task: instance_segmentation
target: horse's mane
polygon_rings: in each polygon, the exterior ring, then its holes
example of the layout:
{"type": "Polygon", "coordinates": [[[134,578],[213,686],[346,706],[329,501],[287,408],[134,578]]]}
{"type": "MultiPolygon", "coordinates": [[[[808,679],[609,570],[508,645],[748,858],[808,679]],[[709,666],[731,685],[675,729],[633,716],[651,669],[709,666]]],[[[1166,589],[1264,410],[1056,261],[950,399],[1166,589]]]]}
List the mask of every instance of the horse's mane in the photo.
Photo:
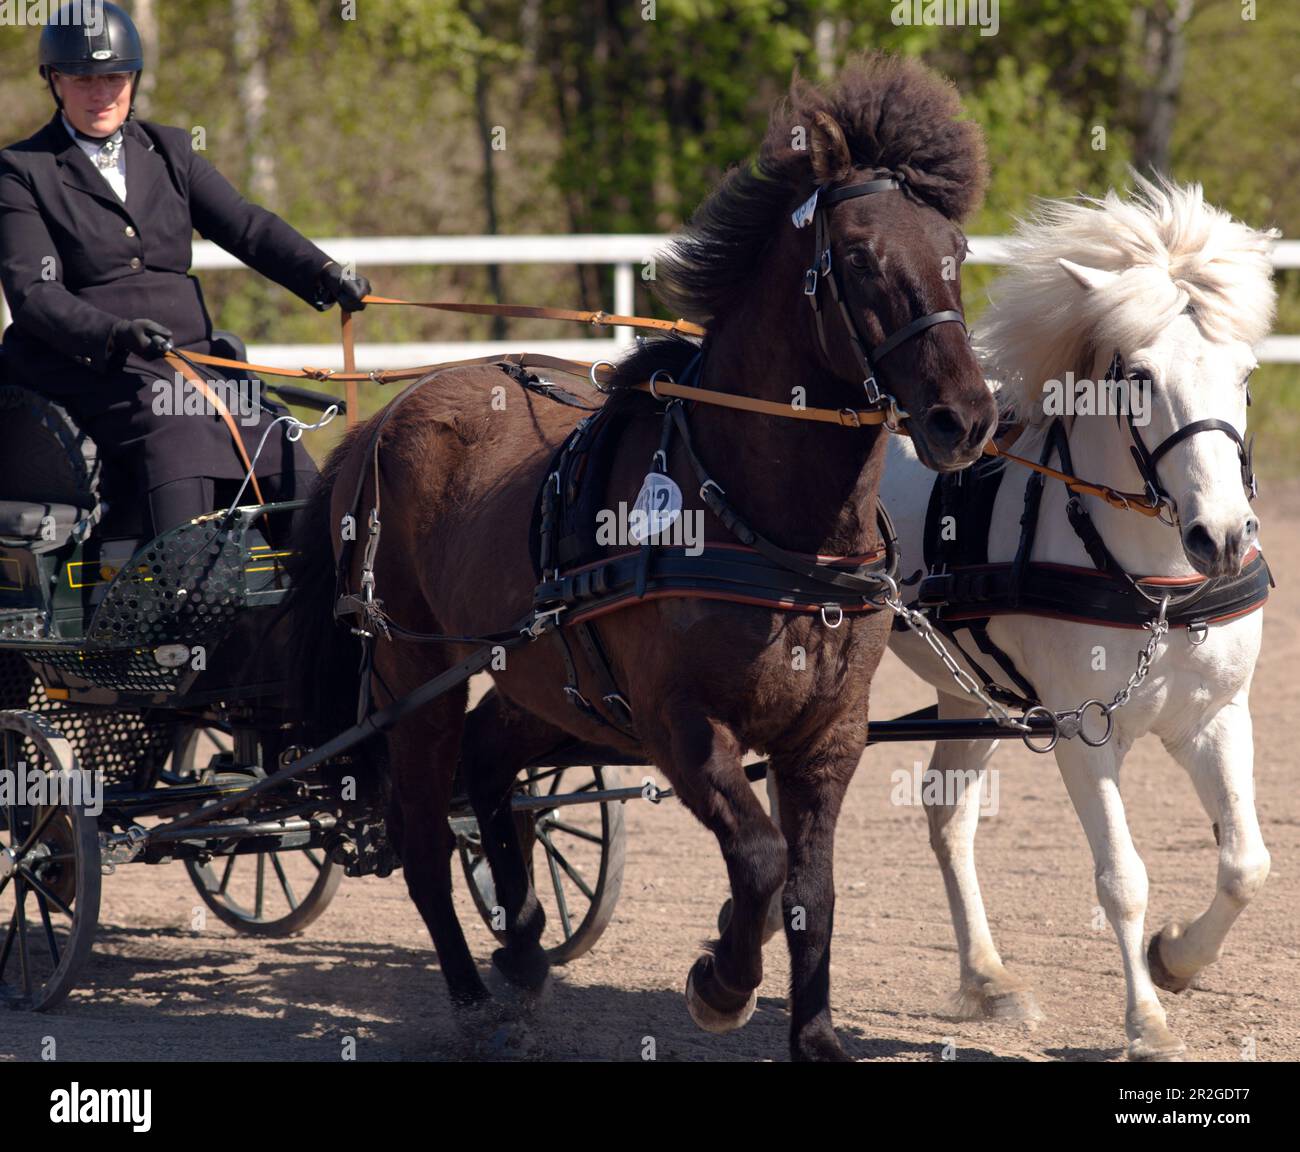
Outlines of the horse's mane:
{"type": "Polygon", "coordinates": [[[1131,171],[1135,190],[1124,198],[1112,188],[1103,198],[1082,196],[1071,200],[1041,200],[1030,218],[1020,221],[1009,248],[1008,269],[990,288],[991,305],[978,324],[975,342],[987,373],[1000,382],[999,403],[1023,421],[1039,418],[1044,383],[1069,371],[1089,373],[1094,347],[1131,350],[1148,341],[1179,314],[1187,311],[1207,340],[1257,344],[1271,329],[1276,301],[1270,254],[1278,231],[1253,229],[1205,202],[1200,184],[1179,185],[1162,176],[1152,182],[1131,171]],[[1057,262],[1063,258],[1082,265],[1124,274],[1111,283],[1090,291],[1083,288],[1057,262]]]}
{"type": "Polygon", "coordinates": [[[957,119],[962,110],[955,86],[915,60],[875,53],[852,59],[830,85],[817,86],[794,74],[788,95],[776,103],[756,160],[730,169],[660,258],[654,292],[674,314],[707,325],[720,315],[754,277],[765,247],[787,214],[796,193],[812,191],[813,179],[809,141],[815,113],[827,113],[842,130],[855,167],[887,168],[903,176],[911,193],[952,220],[961,220],[981,202],[987,175],[983,134],[976,123],[957,119]],[[802,127],[805,147],[795,148],[798,127],[802,127]]]}

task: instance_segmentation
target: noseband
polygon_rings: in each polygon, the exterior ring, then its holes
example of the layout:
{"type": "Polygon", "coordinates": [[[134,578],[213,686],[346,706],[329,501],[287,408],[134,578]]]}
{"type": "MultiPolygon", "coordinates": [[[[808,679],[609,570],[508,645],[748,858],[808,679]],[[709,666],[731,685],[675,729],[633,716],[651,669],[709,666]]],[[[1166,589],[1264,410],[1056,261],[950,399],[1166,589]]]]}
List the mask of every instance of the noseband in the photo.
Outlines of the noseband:
{"type": "MultiPolygon", "coordinates": [[[[1134,421],[1132,404],[1127,404],[1127,422],[1133,441],[1130,451],[1145,485],[1147,500],[1155,507],[1167,510],[1170,518],[1165,522],[1171,525],[1177,520],[1177,505],[1158,478],[1157,464],[1173,447],[1199,433],[1209,431],[1219,431],[1231,437],[1236,445],[1241,467],[1242,483],[1249,500],[1253,501],[1257,495],[1257,483],[1253,470],[1253,437],[1248,445],[1238,430],[1229,422],[1215,418],[1202,419],[1188,424],[1174,432],[1152,450],[1147,449],[1134,421]]],[[[1121,354],[1116,350],[1107,374],[1108,381],[1130,380],[1121,354]]],[[[1120,413],[1117,407],[1115,420],[1120,421],[1120,413]]]]}
{"type": "Polygon", "coordinates": [[[892,431],[899,432],[899,423],[910,415],[900,408],[895,397],[880,387],[875,374],[878,362],[908,340],[935,325],[947,322],[960,323],[965,330],[964,316],[957,310],[937,311],[917,317],[869,349],[848,307],[831,254],[828,213],[834,205],[844,200],[902,188],[900,177],[892,175],[828,190],[819,184],[808,200],[794,212],[791,219],[797,229],[813,222],[815,237],[813,263],[804,275],[804,291],[814,312],[819,342],[828,363],[833,363],[827,342],[819,296],[821,281],[827,280],[832,297],[837,305],[861,372],[868,405],[872,408],[886,413],[885,426],[892,431]]]}

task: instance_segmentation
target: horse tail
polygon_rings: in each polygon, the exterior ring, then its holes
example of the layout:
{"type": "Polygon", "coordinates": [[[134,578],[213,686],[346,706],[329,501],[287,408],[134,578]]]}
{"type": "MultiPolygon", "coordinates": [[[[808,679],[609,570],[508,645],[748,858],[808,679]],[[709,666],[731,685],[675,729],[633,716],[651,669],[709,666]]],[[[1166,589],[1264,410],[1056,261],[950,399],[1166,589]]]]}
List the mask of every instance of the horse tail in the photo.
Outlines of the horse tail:
{"type": "Polygon", "coordinates": [[[350,435],[329,454],[306,506],[296,519],[291,554],[287,559],[290,590],[287,599],[290,662],[288,700],[293,713],[304,721],[304,736],[314,745],[331,737],[354,721],[360,689],[361,641],[333,615],[337,590],[331,499],[336,482],[353,444],[350,435]]]}

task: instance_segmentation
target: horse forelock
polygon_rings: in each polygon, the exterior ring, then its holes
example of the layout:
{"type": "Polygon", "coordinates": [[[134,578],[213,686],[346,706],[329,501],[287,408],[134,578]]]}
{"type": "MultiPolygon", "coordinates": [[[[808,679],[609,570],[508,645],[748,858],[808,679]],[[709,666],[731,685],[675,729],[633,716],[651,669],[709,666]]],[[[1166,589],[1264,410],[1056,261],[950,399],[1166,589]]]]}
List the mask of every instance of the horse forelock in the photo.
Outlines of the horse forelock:
{"type": "Polygon", "coordinates": [[[1019,221],[1007,258],[1011,268],[990,287],[991,305],[979,322],[977,344],[987,371],[1002,381],[1003,404],[1025,420],[1038,414],[1044,383],[1068,370],[1088,373],[1094,348],[1128,351],[1149,343],[1177,316],[1187,313],[1205,340],[1257,344],[1272,327],[1276,304],[1270,255],[1277,231],[1253,229],[1205,201],[1200,184],[1180,185],[1163,176],[1151,181],[1132,171],[1134,190],[1123,197],[1112,188],[1104,197],[1041,201],[1030,218],[1019,221]],[[1120,274],[1100,288],[1084,289],[1060,266],[1060,260],[1120,274]]]}
{"type": "Polygon", "coordinates": [[[981,202],[988,176],[983,133],[975,122],[959,119],[962,109],[955,86],[916,60],[871,52],[849,61],[832,83],[812,84],[795,73],[788,94],[775,104],[757,157],[729,170],[660,259],[655,294],[678,315],[706,325],[721,314],[741,289],[756,277],[766,243],[787,220],[791,203],[814,187],[810,141],[815,114],[824,112],[839,127],[855,168],[890,171],[902,177],[910,194],[954,221],[965,219],[981,202]]]}

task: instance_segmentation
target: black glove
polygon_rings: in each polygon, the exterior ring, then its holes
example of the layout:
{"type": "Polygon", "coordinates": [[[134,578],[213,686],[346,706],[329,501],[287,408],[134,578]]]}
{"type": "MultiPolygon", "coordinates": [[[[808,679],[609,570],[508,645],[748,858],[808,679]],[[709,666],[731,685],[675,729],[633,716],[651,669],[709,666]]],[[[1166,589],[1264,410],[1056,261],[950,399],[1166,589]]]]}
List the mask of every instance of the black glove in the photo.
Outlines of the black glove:
{"type": "Polygon", "coordinates": [[[171,329],[149,319],[121,320],[112,328],[108,345],[108,354],[110,358],[116,353],[133,353],[148,359],[157,358],[170,348],[171,329]]]}
{"type": "Polygon", "coordinates": [[[317,287],[319,296],[327,306],[336,302],[348,313],[365,309],[364,296],[371,294],[371,285],[367,278],[354,271],[350,276],[345,268],[332,261],[320,273],[317,287]]]}

